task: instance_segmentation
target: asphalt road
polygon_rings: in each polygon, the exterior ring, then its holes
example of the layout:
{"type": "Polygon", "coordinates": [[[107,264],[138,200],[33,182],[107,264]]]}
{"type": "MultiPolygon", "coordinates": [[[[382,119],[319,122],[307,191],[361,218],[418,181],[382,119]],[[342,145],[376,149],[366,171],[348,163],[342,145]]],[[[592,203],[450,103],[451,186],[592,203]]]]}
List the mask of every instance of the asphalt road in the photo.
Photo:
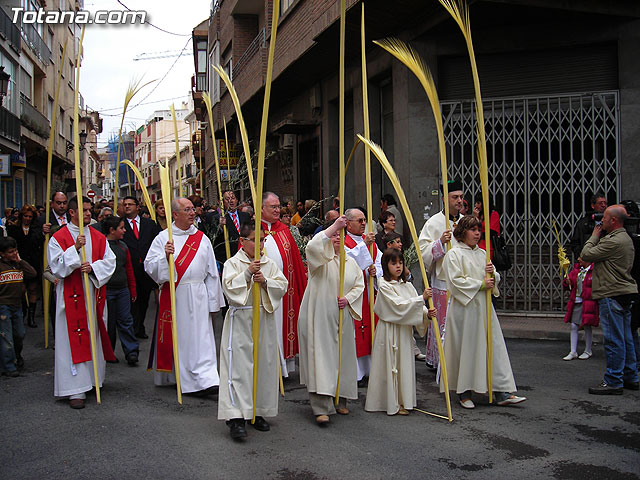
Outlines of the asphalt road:
{"type": "MultiPolygon", "coordinates": [[[[96,404],[95,395],[90,392],[85,410],[70,410],[67,402],[53,398],[53,350],[43,350],[42,325],[36,330],[29,329],[24,354],[26,365],[21,378],[0,377],[1,446],[0,451],[0,479],[281,479],[389,479],[393,478],[520,479],[552,478],[573,480],[640,478],[640,392],[625,391],[623,396],[598,397],[587,394],[587,388],[600,383],[605,363],[602,346],[597,346],[592,360],[562,362],[568,350],[565,342],[518,340],[507,341],[518,390],[530,400],[516,407],[496,407],[481,399],[473,411],[463,410],[453,397],[453,423],[415,412],[406,417],[364,412],[363,408],[366,389],[360,389],[360,402],[350,402],[351,415],[334,417],[326,429],[316,426],[305,388],[299,385],[296,376],[285,381],[286,394],[269,433],[248,429],[249,437],[243,444],[231,441],[225,423],[217,420],[217,397],[203,399],[184,395],[184,405],[177,404],[175,389],[154,387],[152,375],[142,366],[128,368],[118,345],[119,364],[108,365],[101,406],[96,404]]],[[[444,398],[439,394],[431,372],[421,363],[417,365],[418,408],[446,414],[444,398]]],[[[147,356],[149,340],[142,342],[141,360],[147,356]]]]}

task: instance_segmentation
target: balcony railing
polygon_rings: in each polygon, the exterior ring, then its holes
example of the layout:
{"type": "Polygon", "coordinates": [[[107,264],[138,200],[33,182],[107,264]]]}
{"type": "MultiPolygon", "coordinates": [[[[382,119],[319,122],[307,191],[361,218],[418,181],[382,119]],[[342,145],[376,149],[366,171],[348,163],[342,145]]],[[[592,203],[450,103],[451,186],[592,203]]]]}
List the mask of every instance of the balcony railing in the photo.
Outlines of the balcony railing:
{"type": "Polygon", "coordinates": [[[206,73],[198,73],[192,78],[193,86],[196,92],[204,92],[208,91],[208,78],[206,73]]]}
{"type": "Polygon", "coordinates": [[[50,125],[49,120],[34,107],[25,97],[21,97],[21,114],[20,118],[23,124],[30,130],[45,139],[48,139],[50,135],[50,125]]]}
{"type": "Polygon", "coordinates": [[[15,143],[19,145],[20,143],[20,127],[21,123],[19,118],[13,114],[8,110],[1,106],[0,107],[0,135],[15,143]]]}
{"type": "Polygon", "coordinates": [[[0,34],[11,46],[15,52],[19,54],[21,46],[20,31],[18,27],[13,23],[11,19],[4,10],[0,8],[0,34]]]}
{"type": "Polygon", "coordinates": [[[37,57],[47,66],[51,64],[51,52],[46,44],[36,29],[33,24],[26,24],[22,23],[22,39],[26,42],[37,57]]]}
{"type": "Polygon", "coordinates": [[[261,48],[265,48],[266,44],[266,31],[264,27],[254,39],[234,66],[234,74],[237,76],[250,60],[261,48]]]}

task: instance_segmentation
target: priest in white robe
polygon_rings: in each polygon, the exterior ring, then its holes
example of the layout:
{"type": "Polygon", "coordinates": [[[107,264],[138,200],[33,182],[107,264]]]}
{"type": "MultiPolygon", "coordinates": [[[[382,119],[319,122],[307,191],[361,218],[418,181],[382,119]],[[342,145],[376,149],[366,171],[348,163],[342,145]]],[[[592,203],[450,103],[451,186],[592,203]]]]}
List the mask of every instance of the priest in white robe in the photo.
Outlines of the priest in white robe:
{"type": "MultiPolygon", "coordinates": [[[[231,258],[225,262],[222,279],[222,287],[229,303],[222,333],[220,363],[220,375],[221,385],[218,404],[218,419],[226,420],[232,439],[246,438],[245,420],[251,420],[253,413],[253,377],[254,373],[253,350],[253,286],[257,283],[260,287],[261,304],[259,324],[258,365],[254,429],[267,432],[271,427],[264,417],[275,417],[278,412],[278,365],[279,361],[277,331],[274,314],[287,290],[287,279],[274,262],[263,254],[258,262],[253,260],[256,236],[255,225],[251,223],[241,225],[242,248],[231,258]]],[[[264,233],[259,238],[262,247],[264,243],[264,233]]]]}
{"type": "Polygon", "coordinates": [[[81,273],[88,272],[92,288],[88,292],[94,321],[99,328],[96,338],[96,353],[99,387],[105,378],[105,359],[115,359],[106,332],[106,296],[102,290],[98,291],[102,298],[97,299],[94,293],[109,281],[116,267],[116,259],[111,249],[107,246],[106,239],[101,233],[88,226],[91,218],[91,203],[89,199],[82,197],[84,227],[83,232],[80,236],[78,200],[73,197],[68,204],[68,211],[71,221],[56,232],[50,240],[47,253],[52,274],[61,279],[56,288],[55,340],[54,395],[58,397],[69,397],[71,407],[75,409],[84,408],[85,393],[95,386],[93,363],[91,357],[89,331],[90,326],[87,319],[84,286],[81,273]],[[82,263],[81,249],[84,244],[87,262],[82,263]]]}
{"type": "MultiPolygon", "coordinates": [[[[416,396],[415,361],[413,353],[413,329],[414,325],[421,336],[425,334],[428,323],[428,310],[425,304],[428,291],[419,296],[413,285],[405,280],[403,271],[399,279],[393,279],[393,275],[388,275],[385,267],[384,278],[380,279],[374,312],[379,318],[375,333],[372,362],[365,407],[366,411],[385,411],[389,415],[401,414],[405,415],[417,405],[416,396]]],[[[401,261],[402,255],[399,251],[390,255],[397,255],[401,261]]],[[[383,263],[388,258],[383,256],[383,263]]]]}
{"type": "Polygon", "coordinates": [[[173,232],[173,242],[168,242],[168,229],[163,230],[154,240],[144,262],[145,271],[160,287],[160,312],[154,335],[154,345],[151,351],[156,385],[175,384],[171,337],[171,314],[163,308],[169,295],[169,254],[174,253],[176,289],[176,320],[181,387],[182,393],[212,394],[219,383],[213,327],[210,315],[225,306],[214,253],[210,240],[194,226],[195,210],[191,201],[185,198],[177,198],[172,201],[173,232]]]}
{"type": "Polygon", "coordinates": [[[377,281],[382,275],[381,258],[382,254],[377,247],[375,241],[375,233],[370,232],[365,235],[366,220],[363,212],[356,208],[346,210],[347,224],[345,238],[345,251],[347,255],[355,260],[362,272],[365,288],[363,296],[362,315],[361,319],[354,319],[357,361],[357,377],[358,381],[369,375],[371,363],[372,339],[371,329],[374,322],[370,317],[369,300],[376,292],[369,292],[369,277],[374,277],[374,290],[377,286],[377,281]],[[373,245],[373,258],[369,250],[369,245],[373,245]]]}
{"type": "Polygon", "coordinates": [[[461,181],[448,181],[448,199],[444,200],[449,202],[450,229],[446,229],[446,221],[444,213],[444,209],[430,217],[421,230],[418,242],[433,293],[433,303],[438,312],[437,321],[440,331],[434,332],[432,326],[428,329],[426,345],[426,363],[433,368],[438,368],[439,360],[436,339],[439,334],[441,338],[444,331],[447,308],[447,289],[446,280],[443,269],[443,261],[449,244],[449,248],[453,247],[457,242],[452,236],[452,232],[461,217],[460,211],[463,207],[463,194],[461,181]]]}
{"type": "MultiPolygon", "coordinates": [[[[486,312],[486,289],[491,290],[494,296],[499,296],[498,284],[500,280],[500,275],[491,264],[486,265],[486,252],[476,246],[481,237],[480,221],[471,216],[464,216],[453,231],[458,242],[447,254],[444,260],[443,267],[450,295],[444,350],[448,376],[448,385],[458,393],[461,405],[465,408],[471,409],[475,406],[471,398],[472,392],[481,393],[488,393],[487,368],[486,312]]],[[[517,391],[505,342],[495,310],[491,307],[493,364],[492,381],[493,392],[498,405],[510,405],[519,403],[527,399],[509,393],[517,391]]],[[[444,393],[444,386],[441,380],[440,391],[444,393]]]]}
{"type": "Polygon", "coordinates": [[[346,226],[347,220],[344,214],[325,230],[315,235],[307,245],[306,251],[309,273],[309,285],[305,292],[300,310],[298,326],[300,346],[300,383],[307,386],[311,407],[319,425],[329,423],[329,414],[349,414],[346,404],[347,399],[357,400],[357,374],[354,323],[353,319],[361,319],[362,299],[364,284],[362,272],[355,261],[347,256],[345,264],[344,293],[343,298],[338,298],[340,271],[339,250],[340,246],[339,231],[346,226]],[[340,309],[344,311],[341,351],[341,361],[339,361],[339,341],[338,334],[340,309]],[[340,372],[339,402],[337,407],[334,405],[338,376],[340,372]]]}

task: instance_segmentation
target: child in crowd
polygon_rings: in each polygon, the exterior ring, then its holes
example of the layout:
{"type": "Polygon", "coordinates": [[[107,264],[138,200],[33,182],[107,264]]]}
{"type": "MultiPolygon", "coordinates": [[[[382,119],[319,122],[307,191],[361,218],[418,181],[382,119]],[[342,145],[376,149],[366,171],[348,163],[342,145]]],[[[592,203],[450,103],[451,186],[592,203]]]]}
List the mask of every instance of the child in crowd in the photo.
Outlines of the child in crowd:
{"type": "Polygon", "coordinates": [[[369,384],[365,407],[366,411],[386,411],[388,415],[406,415],[417,405],[416,396],[415,363],[413,357],[413,325],[421,336],[425,335],[429,316],[436,316],[436,309],[427,310],[424,303],[431,295],[431,289],[425,289],[422,295],[418,295],[413,285],[406,281],[406,269],[401,251],[387,248],[382,257],[383,278],[379,280],[377,296],[374,311],[379,318],[375,333],[369,384]]]}
{"type": "Polygon", "coordinates": [[[24,279],[32,279],[36,277],[36,270],[28,263],[20,258],[15,240],[11,237],[0,237],[0,365],[4,375],[15,377],[19,376],[18,369],[25,365],[21,354],[25,332],[22,309],[22,298],[24,294],[24,279]]]}
{"type": "Polygon", "coordinates": [[[579,257],[577,262],[563,283],[565,287],[570,289],[570,299],[567,305],[567,311],[564,320],[565,323],[571,323],[570,353],[562,359],[568,361],[578,358],[584,360],[589,359],[592,355],[592,327],[597,327],[599,323],[599,309],[598,302],[591,298],[593,266],[589,263],[585,262],[579,257]],[[585,336],[585,348],[582,354],[578,355],[577,350],[579,328],[584,328],[585,336]]]}
{"type": "MultiPolygon", "coordinates": [[[[106,294],[108,317],[107,330],[111,345],[115,353],[116,336],[117,329],[127,364],[134,367],[138,362],[139,350],[139,343],[134,332],[133,318],[131,314],[131,303],[136,301],[137,295],[135,279],[130,254],[127,246],[122,240],[125,232],[124,219],[117,216],[110,216],[103,219],[103,231],[106,236],[110,247],[116,257],[116,266],[115,271],[106,285],[106,294]]],[[[112,363],[118,363],[117,359],[112,363]]]]}
{"type": "Polygon", "coordinates": [[[279,371],[278,334],[274,315],[287,289],[288,281],[273,260],[262,254],[259,260],[254,260],[255,241],[259,240],[262,253],[265,236],[260,229],[256,232],[253,221],[241,225],[239,233],[242,240],[242,248],[231,258],[225,262],[222,279],[222,287],[230,305],[223,326],[220,355],[220,383],[218,409],[218,419],[227,421],[232,439],[239,440],[247,436],[245,421],[251,419],[254,411],[253,396],[253,376],[254,372],[253,351],[253,288],[256,283],[260,286],[261,303],[259,325],[260,329],[258,351],[259,368],[255,401],[255,421],[252,426],[259,431],[270,431],[270,426],[264,417],[275,417],[278,411],[278,385],[279,371]]]}
{"type": "MultiPolygon", "coordinates": [[[[452,234],[458,243],[446,254],[443,265],[450,297],[447,315],[444,351],[448,375],[449,387],[457,391],[462,408],[473,409],[475,406],[471,398],[473,392],[488,393],[487,368],[486,303],[486,290],[490,290],[495,296],[500,295],[497,286],[500,280],[500,276],[491,263],[486,264],[486,252],[477,246],[481,236],[481,222],[473,216],[465,216],[458,223],[452,234]]],[[[493,306],[491,307],[493,364],[492,379],[493,392],[497,405],[504,406],[518,404],[527,399],[508,393],[516,391],[516,387],[507,350],[499,322],[493,306]]],[[[444,386],[441,381],[440,391],[444,393],[444,386]]]]}

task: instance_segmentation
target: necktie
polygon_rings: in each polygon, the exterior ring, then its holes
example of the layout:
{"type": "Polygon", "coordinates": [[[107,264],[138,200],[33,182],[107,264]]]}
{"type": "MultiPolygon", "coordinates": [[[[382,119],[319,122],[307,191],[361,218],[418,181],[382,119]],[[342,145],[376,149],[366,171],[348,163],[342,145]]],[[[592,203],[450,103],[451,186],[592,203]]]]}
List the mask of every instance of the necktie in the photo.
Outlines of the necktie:
{"type": "Polygon", "coordinates": [[[139,231],[137,225],[136,219],[132,219],[132,224],[133,232],[137,240],[139,237],[139,231]]]}
{"type": "Polygon", "coordinates": [[[59,224],[63,226],[64,225],[66,225],[66,217],[63,215],[59,217],[59,224]]]}
{"type": "Polygon", "coordinates": [[[230,213],[230,214],[233,220],[235,227],[238,232],[240,231],[240,228],[239,223],[237,217],[237,212],[230,213]]]}

